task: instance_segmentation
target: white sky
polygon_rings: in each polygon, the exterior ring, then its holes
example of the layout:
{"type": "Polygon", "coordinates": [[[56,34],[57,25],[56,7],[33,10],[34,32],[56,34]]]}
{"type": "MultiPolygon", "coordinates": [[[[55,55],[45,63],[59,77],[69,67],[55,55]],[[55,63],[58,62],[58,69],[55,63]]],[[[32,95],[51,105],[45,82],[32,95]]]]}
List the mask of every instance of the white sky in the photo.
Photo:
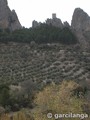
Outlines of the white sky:
{"type": "Polygon", "coordinates": [[[48,18],[52,18],[52,13],[56,13],[57,14],[57,18],[59,18],[63,21],[61,22],[68,21],[70,23],[71,23],[72,15],[75,8],[79,7],[81,8],[90,15],[90,0],[8,0],[8,4],[11,10],[14,9],[15,9],[16,12],[18,16],[20,22],[22,26],[28,27],[28,28],[32,26],[32,21],[35,20],[39,22],[43,22],[48,18]]]}

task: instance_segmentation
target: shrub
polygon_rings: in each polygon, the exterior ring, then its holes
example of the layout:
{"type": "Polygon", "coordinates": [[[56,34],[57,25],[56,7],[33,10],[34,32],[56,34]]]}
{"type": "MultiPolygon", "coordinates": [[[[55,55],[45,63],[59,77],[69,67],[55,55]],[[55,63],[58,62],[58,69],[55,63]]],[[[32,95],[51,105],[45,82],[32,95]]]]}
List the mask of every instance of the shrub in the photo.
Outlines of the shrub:
{"type": "Polygon", "coordinates": [[[31,114],[30,113],[28,114],[22,111],[18,111],[20,112],[9,114],[4,114],[0,116],[0,120],[34,120],[31,114]]]}
{"type": "MultiPolygon", "coordinates": [[[[63,114],[70,113],[70,112],[74,114],[82,114],[86,112],[82,110],[84,109],[81,107],[85,104],[87,104],[89,107],[88,103],[85,98],[78,98],[77,95],[74,95],[73,97],[73,91],[80,86],[75,82],[73,81],[63,81],[61,85],[58,85],[52,84],[44,88],[44,90],[39,92],[36,96],[35,102],[36,106],[36,108],[35,108],[33,113],[35,120],[45,120],[49,119],[47,117],[47,113],[52,113],[53,115],[57,113],[59,114],[59,113],[63,114]]],[[[74,118],[74,120],[78,120],[81,118],[74,118]]],[[[67,118],[66,120],[71,120],[71,118],[67,118]]],[[[50,119],[52,120],[56,119],[54,118],[50,119]]],[[[87,120],[89,120],[88,118],[87,120]]]]}
{"type": "Polygon", "coordinates": [[[7,105],[10,103],[10,98],[9,89],[8,85],[4,84],[0,85],[0,104],[5,107],[7,105]]]}

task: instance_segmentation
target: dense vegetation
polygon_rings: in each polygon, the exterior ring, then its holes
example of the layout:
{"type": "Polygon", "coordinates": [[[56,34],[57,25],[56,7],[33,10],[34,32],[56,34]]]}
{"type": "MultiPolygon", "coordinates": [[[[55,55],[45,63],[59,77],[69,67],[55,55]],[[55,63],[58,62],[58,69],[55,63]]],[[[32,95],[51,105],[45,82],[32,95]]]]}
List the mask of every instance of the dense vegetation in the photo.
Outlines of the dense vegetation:
{"type": "Polygon", "coordinates": [[[29,42],[33,41],[40,44],[41,43],[51,43],[55,42],[54,43],[58,42],[64,44],[76,44],[77,42],[77,40],[74,34],[71,30],[70,28],[64,27],[63,29],[49,25],[43,24],[39,26],[40,27],[25,29],[27,28],[20,29],[22,30],[17,30],[13,32],[11,32],[7,29],[3,31],[4,30],[0,30],[0,42],[6,42],[6,43],[11,41],[14,42],[24,42],[31,43],[29,42]]]}
{"type": "MultiPolygon", "coordinates": [[[[64,81],[60,84],[62,85],[58,85],[52,84],[48,86],[47,85],[45,89],[44,87],[44,90],[39,92],[36,96],[35,102],[37,106],[36,107],[33,112],[35,120],[41,120],[39,119],[46,120],[48,119],[47,116],[48,113],[52,113],[53,116],[52,116],[51,120],[55,120],[55,119],[59,120],[61,119],[60,116],[56,115],[56,117],[53,115],[58,114],[69,114],[70,112],[74,114],[86,114],[87,112],[88,116],[90,114],[89,109],[90,111],[90,105],[85,96],[86,92],[86,90],[81,87],[83,86],[81,86],[75,82],[73,81],[64,81]]],[[[64,120],[80,120],[80,117],[75,117],[77,118],[64,118],[64,120]]],[[[86,120],[89,120],[89,118],[86,118],[86,120]]]]}
{"type": "MultiPolygon", "coordinates": [[[[19,90],[17,86],[10,87],[10,85],[2,84],[0,86],[0,106],[1,106],[3,107],[5,112],[9,112],[12,111],[14,112],[19,110],[25,107],[25,108],[27,107],[32,108],[33,106],[32,107],[34,97],[34,93],[35,89],[34,87],[33,89],[34,85],[28,82],[28,85],[24,87],[22,88],[24,89],[20,88],[19,90]],[[33,87],[30,87],[31,86],[33,87]]],[[[2,113],[2,111],[0,108],[0,113],[2,113]]]]}
{"type": "MultiPolygon", "coordinates": [[[[49,113],[53,113],[51,114],[53,115],[51,119],[52,120],[58,119],[57,120],[62,119],[57,117],[59,116],[54,116],[56,114],[69,114],[70,112],[74,114],[80,114],[81,116],[74,118],[64,118],[64,120],[80,120],[80,118],[86,118],[84,119],[89,120],[90,118],[87,117],[90,115],[89,109],[90,111],[90,104],[87,99],[87,97],[86,97],[88,93],[87,93],[86,89],[85,89],[81,86],[75,82],[73,81],[63,81],[61,84],[57,85],[53,83],[50,84],[43,89],[37,93],[36,93],[34,101],[35,106],[34,107],[30,112],[30,110],[22,109],[22,110],[18,112],[13,114],[12,117],[14,120],[48,120],[47,115],[49,113]]],[[[10,118],[10,114],[5,114],[1,116],[2,120],[11,120],[10,118]]]]}

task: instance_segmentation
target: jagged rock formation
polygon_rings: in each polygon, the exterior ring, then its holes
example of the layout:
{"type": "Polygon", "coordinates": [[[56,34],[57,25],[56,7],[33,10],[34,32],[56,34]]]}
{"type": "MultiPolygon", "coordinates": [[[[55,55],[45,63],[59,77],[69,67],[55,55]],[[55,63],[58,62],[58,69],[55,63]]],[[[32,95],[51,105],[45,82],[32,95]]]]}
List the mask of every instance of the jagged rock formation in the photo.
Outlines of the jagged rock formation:
{"type": "Polygon", "coordinates": [[[68,22],[66,20],[63,24],[65,28],[66,27],[70,28],[70,26],[68,22]]]}
{"type": "Polygon", "coordinates": [[[56,18],[52,19],[48,19],[46,20],[46,24],[51,25],[57,27],[63,28],[63,26],[62,22],[59,18],[56,18]]]}
{"type": "Polygon", "coordinates": [[[16,14],[14,10],[11,11],[9,7],[8,6],[7,0],[0,0],[0,28],[3,29],[7,29],[7,28],[11,30],[12,31],[18,29],[22,28],[21,27],[21,25],[16,14]]]}
{"type": "Polygon", "coordinates": [[[89,48],[90,42],[90,18],[87,13],[82,10],[83,9],[77,8],[76,8],[73,15],[72,20],[71,26],[74,31],[76,34],[79,41],[83,48],[89,48]]]}
{"type": "MultiPolygon", "coordinates": [[[[53,15],[52,13],[52,18],[50,19],[48,18],[45,22],[45,24],[50,25],[61,28],[65,27],[64,26],[61,20],[62,19],[57,18],[55,12],[53,15]]],[[[41,23],[34,20],[32,23],[32,27],[34,28],[38,26],[40,26],[41,23]]]]}
{"type": "Polygon", "coordinates": [[[32,23],[32,27],[35,28],[39,26],[40,26],[41,22],[38,22],[34,20],[32,23]]]}
{"type": "MultiPolygon", "coordinates": [[[[71,31],[75,33],[78,40],[82,48],[86,50],[86,49],[90,49],[89,47],[90,45],[90,19],[89,15],[80,8],[76,8],[74,11],[72,18],[72,20],[71,27],[67,21],[63,23],[62,23],[61,19],[57,18],[55,13],[51,15],[53,16],[52,17],[51,19],[47,19],[45,22],[45,24],[51,25],[57,27],[61,28],[61,29],[65,27],[68,27],[73,30],[71,31]]],[[[36,22],[38,21],[33,21],[32,27],[34,28],[38,26],[40,26],[41,23],[36,22]]]]}

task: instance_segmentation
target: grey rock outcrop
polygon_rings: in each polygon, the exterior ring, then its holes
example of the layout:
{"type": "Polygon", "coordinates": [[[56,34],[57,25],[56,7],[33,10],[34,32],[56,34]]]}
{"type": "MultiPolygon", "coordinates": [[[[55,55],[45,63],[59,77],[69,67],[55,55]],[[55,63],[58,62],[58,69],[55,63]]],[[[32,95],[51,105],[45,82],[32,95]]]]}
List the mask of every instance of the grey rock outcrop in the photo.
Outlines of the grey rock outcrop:
{"type": "Polygon", "coordinates": [[[71,26],[75,33],[82,47],[86,49],[89,48],[90,42],[90,19],[89,15],[80,8],[76,8],[73,15],[72,20],[71,26]]]}
{"type": "MultiPolygon", "coordinates": [[[[45,22],[44,21],[44,24],[48,25],[53,25],[51,26],[57,27],[63,29],[65,27],[67,27],[71,29],[71,27],[67,21],[66,20],[63,24],[61,20],[62,19],[57,18],[55,13],[53,13],[52,16],[52,18],[47,18],[45,22]]],[[[32,27],[35,28],[41,25],[42,23],[43,25],[43,23],[39,22],[38,22],[35,20],[33,20],[32,23],[32,27]]]]}
{"type": "Polygon", "coordinates": [[[35,28],[41,25],[41,22],[38,22],[34,20],[32,23],[32,27],[35,28]]]}
{"type": "Polygon", "coordinates": [[[46,24],[51,25],[56,27],[63,28],[63,26],[62,21],[58,18],[54,18],[52,19],[48,19],[46,20],[46,24]]]}
{"type": "Polygon", "coordinates": [[[66,27],[70,28],[70,26],[68,22],[66,20],[63,24],[64,27],[66,27]]]}
{"type": "Polygon", "coordinates": [[[46,24],[51,25],[56,27],[63,28],[63,24],[61,20],[62,19],[57,18],[55,13],[52,14],[52,19],[48,19],[46,20],[46,24]]]}
{"type": "Polygon", "coordinates": [[[0,28],[4,29],[8,29],[7,28],[11,30],[12,31],[17,29],[21,29],[22,27],[15,12],[14,10],[11,11],[8,5],[7,0],[0,0],[0,28]]]}

